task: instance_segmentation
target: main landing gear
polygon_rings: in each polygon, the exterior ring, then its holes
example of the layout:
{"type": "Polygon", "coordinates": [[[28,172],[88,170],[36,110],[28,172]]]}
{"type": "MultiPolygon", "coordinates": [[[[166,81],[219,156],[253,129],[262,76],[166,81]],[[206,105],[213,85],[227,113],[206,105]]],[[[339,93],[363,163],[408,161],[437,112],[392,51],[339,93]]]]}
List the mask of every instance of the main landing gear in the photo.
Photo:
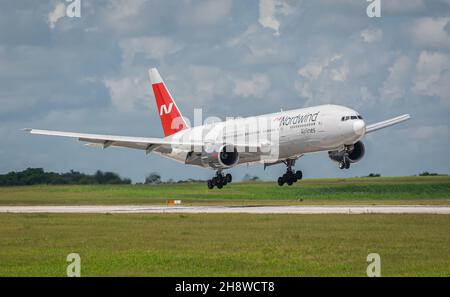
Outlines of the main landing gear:
{"type": "Polygon", "coordinates": [[[303,175],[302,171],[299,171],[301,170],[294,172],[291,167],[295,165],[295,160],[289,159],[284,162],[287,166],[287,170],[285,174],[278,178],[278,186],[282,186],[286,183],[290,186],[297,181],[302,179],[303,175]]]}
{"type": "Polygon", "coordinates": [[[217,170],[216,176],[211,179],[207,181],[207,185],[209,189],[213,189],[215,185],[219,189],[221,189],[229,183],[233,182],[232,181],[232,175],[228,173],[229,174],[224,175],[220,170],[218,172],[217,170]]]}

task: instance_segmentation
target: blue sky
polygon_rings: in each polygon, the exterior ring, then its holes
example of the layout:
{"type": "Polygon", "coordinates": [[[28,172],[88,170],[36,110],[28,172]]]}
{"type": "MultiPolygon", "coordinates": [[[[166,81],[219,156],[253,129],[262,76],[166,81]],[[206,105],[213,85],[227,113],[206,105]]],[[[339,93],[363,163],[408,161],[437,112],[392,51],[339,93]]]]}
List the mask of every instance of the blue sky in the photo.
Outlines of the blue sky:
{"type": "MultiPolygon", "coordinates": [[[[381,0],[381,18],[369,18],[366,14],[367,1],[363,0],[247,0],[196,1],[192,0],[165,1],[153,0],[81,0],[81,18],[70,18],[65,15],[66,0],[40,1],[1,1],[0,21],[0,173],[36,166],[59,172],[73,169],[90,173],[98,169],[114,171],[137,182],[142,181],[148,172],[158,171],[164,179],[208,178],[212,171],[190,167],[153,155],[147,156],[141,151],[111,148],[105,151],[86,147],[74,140],[26,135],[18,129],[26,127],[122,135],[161,137],[162,131],[147,76],[147,68],[158,67],[184,115],[192,120],[194,108],[202,108],[204,117],[248,116],[327,103],[342,104],[358,110],[371,123],[404,113],[410,113],[414,119],[404,124],[372,134],[365,139],[366,157],[349,171],[341,171],[324,153],[305,156],[296,164],[306,177],[330,177],[359,176],[374,172],[384,175],[413,175],[425,170],[450,174],[449,146],[450,123],[450,0],[381,0]]],[[[273,180],[285,170],[282,166],[270,167],[264,172],[262,166],[237,168],[232,171],[237,179],[248,173],[273,180]]]]}

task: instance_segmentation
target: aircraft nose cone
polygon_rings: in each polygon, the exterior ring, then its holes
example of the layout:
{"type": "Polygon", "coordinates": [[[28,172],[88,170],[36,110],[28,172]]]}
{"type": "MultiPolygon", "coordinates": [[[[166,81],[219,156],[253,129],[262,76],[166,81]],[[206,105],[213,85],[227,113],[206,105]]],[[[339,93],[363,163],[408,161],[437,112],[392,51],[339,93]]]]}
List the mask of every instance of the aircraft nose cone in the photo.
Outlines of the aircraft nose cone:
{"type": "Polygon", "coordinates": [[[365,124],[363,120],[358,120],[353,123],[353,130],[356,134],[361,136],[364,135],[365,131],[365,124]]]}

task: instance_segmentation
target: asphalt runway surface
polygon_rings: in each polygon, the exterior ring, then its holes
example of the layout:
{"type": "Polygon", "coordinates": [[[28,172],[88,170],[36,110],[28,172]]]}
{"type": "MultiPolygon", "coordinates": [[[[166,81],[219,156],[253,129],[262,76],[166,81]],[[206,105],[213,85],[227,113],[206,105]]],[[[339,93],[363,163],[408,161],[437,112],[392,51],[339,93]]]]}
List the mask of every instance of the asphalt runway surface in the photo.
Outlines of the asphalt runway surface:
{"type": "Polygon", "coordinates": [[[235,213],[258,214],[450,214],[450,206],[424,206],[418,205],[368,206],[344,205],[322,206],[154,206],[132,205],[87,205],[83,206],[0,206],[0,213],[89,213],[94,214],[117,213],[210,213],[235,213]]]}

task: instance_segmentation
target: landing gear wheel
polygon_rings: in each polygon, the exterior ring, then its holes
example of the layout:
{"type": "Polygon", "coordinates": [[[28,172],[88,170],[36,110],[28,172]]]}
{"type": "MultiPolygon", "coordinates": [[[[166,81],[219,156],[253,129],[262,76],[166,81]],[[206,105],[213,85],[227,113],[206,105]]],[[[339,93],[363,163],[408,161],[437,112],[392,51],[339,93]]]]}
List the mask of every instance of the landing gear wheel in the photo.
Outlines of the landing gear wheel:
{"type": "Polygon", "coordinates": [[[281,186],[285,184],[283,183],[287,183],[290,187],[292,185],[303,178],[303,174],[300,170],[295,172],[291,169],[295,164],[295,160],[293,159],[289,159],[285,161],[282,162],[286,164],[287,170],[285,174],[278,178],[278,185],[281,186]]]}
{"type": "Polygon", "coordinates": [[[339,168],[342,169],[348,169],[350,168],[350,164],[352,164],[348,161],[344,161],[346,160],[339,162],[339,168]]]}
{"type": "Polygon", "coordinates": [[[278,180],[278,184],[279,186],[283,186],[284,185],[284,181],[283,177],[279,177],[278,180]]]}
{"type": "Polygon", "coordinates": [[[216,174],[212,179],[207,181],[208,190],[209,189],[213,189],[216,185],[218,189],[221,189],[222,188],[232,181],[232,175],[230,174],[225,174],[227,175],[222,174],[221,170],[217,170],[216,174]]]}
{"type": "Polygon", "coordinates": [[[216,182],[217,188],[221,189],[225,185],[223,176],[222,175],[218,175],[216,178],[216,182]]]}
{"type": "Polygon", "coordinates": [[[227,183],[231,183],[232,181],[232,175],[230,174],[226,174],[225,179],[227,182],[227,183]]]}

